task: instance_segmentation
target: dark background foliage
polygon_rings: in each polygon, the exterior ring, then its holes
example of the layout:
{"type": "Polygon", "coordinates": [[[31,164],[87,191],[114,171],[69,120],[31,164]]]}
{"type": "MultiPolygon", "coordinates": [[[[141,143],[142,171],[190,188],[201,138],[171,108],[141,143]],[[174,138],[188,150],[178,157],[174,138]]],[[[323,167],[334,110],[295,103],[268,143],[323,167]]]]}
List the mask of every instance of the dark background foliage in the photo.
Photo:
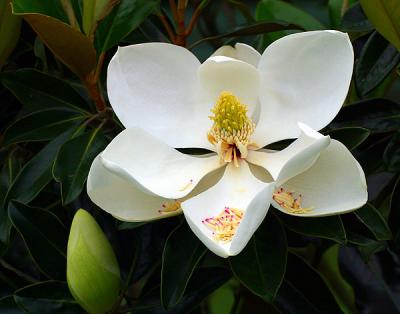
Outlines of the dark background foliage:
{"type": "MultiPolygon", "coordinates": [[[[83,313],[70,294],[66,282],[66,252],[69,230],[73,216],[80,207],[88,210],[95,218],[112,244],[121,269],[121,305],[114,308],[113,313],[353,313],[400,313],[400,93],[399,66],[400,54],[400,5],[398,0],[366,1],[342,0],[178,1],[178,9],[175,1],[139,0],[123,0],[116,2],[90,28],[82,15],[83,0],[12,0],[15,16],[10,13],[8,0],[0,1],[0,313],[83,313]],[[349,32],[354,48],[356,60],[352,84],[345,105],[332,123],[322,132],[342,141],[358,159],[367,175],[370,199],[368,204],[353,213],[332,217],[304,219],[283,215],[271,208],[266,219],[242,253],[229,259],[221,259],[205,249],[179,217],[151,223],[128,223],[118,221],[95,206],[88,198],[84,187],[91,161],[122,128],[108,104],[105,86],[106,67],[117,46],[152,41],[172,42],[188,47],[202,60],[224,43],[246,42],[261,51],[273,41],[296,30],[336,29],[349,32]]],[[[283,147],[288,143],[277,143],[274,148],[283,147]]]]}

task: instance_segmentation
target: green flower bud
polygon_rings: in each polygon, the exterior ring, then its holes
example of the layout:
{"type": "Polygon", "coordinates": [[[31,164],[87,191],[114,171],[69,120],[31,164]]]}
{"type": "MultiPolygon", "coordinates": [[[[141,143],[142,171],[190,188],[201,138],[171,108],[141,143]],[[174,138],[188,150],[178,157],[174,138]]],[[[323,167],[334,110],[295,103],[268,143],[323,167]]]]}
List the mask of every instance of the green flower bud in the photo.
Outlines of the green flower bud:
{"type": "Polygon", "coordinates": [[[80,209],[75,215],[71,228],[68,242],[67,259],[67,279],[70,291],[78,303],[88,312],[94,314],[99,314],[104,313],[110,310],[118,297],[120,285],[120,272],[118,264],[112,248],[106,237],[93,217],[87,211],[80,209]]]}

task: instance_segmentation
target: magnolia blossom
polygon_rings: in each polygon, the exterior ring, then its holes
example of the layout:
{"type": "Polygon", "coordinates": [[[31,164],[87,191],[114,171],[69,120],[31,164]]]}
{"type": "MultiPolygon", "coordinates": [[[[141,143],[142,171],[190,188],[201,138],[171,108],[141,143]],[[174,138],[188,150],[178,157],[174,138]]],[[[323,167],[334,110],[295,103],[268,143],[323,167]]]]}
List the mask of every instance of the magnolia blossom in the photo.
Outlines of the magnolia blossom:
{"type": "Polygon", "coordinates": [[[225,257],[237,254],[243,249],[266,215],[270,204],[282,212],[297,216],[312,217],[345,213],[360,207],[367,202],[366,180],[362,168],[343,144],[319,133],[337,114],[345,99],[351,79],[353,66],[353,49],[347,34],[335,31],[315,31],[292,34],[274,42],[261,55],[250,46],[238,43],[235,47],[223,46],[202,64],[188,49],[165,43],[148,43],[119,48],[108,67],[108,93],[113,109],[125,128],[92,163],[87,185],[88,194],[94,203],[120,220],[129,221],[149,221],[183,213],[192,230],[207,247],[217,255],[225,257]],[[297,138],[288,147],[280,151],[273,151],[262,148],[271,143],[289,138],[297,138]],[[199,155],[184,153],[174,148],[206,148],[210,153],[199,155]]]}

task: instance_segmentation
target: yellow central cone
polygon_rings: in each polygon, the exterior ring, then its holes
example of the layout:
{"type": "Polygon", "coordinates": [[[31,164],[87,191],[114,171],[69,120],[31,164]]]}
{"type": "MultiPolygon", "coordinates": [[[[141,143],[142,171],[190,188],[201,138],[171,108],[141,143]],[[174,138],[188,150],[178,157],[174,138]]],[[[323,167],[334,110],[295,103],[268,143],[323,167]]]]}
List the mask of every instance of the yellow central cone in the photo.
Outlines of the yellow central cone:
{"type": "Polygon", "coordinates": [[[250,138],[254,131],[255,125],[251,119],[247,115],[248,109],[246,105],[240,102],[238,98],[231,93],[227,92],[222,92],[219,97],[215,105],[211,111],[214,114],[208,117],[214,122],[212,127],[208,133],[208,140],[214,145],[216,145],[222,162],[229,162],[234,161],[235,165],[238,165],[237,158],[246,158],[248,146],[250,145],[250,138]]]}

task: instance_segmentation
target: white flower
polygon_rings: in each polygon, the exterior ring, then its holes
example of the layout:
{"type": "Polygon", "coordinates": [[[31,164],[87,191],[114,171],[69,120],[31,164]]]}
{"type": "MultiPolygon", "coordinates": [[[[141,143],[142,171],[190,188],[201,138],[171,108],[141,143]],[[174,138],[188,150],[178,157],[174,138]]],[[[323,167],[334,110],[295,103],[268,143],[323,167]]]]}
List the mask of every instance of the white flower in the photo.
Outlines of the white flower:
{"type": "Polygon", "coordinates": [[[238,44],[234,47],[223,46],[202,64],[190,51],[181,47],[163,43],[147,43],[120,48],[111,61],[108,70],[108,96],[115,112],[125,128],[93,162],[87,184],[88,193],[93,202],[120,220],[129,221],[153,220],[183,213],[192,230],[207,247],[219,256],[225,257],[237,254],[243,249],[266,215],[270,204],[288,214],[310,217],[344,213],[361,207],[367,200],[365,176],[359,164],[343,144],[317,132],[334,118],[344,101],[351,81],[353,62],[353,50],[347,34],[335,31],[315,31],[289,35],[273,43],[261,55],[248,45],[238,44]],[[275,152],[262,149],[265,145],[287,138],[298,138],[284,150],[275,152]],[[215,153],[194,156],[182,153],[173,148],[207,148],[215,153]]]}

